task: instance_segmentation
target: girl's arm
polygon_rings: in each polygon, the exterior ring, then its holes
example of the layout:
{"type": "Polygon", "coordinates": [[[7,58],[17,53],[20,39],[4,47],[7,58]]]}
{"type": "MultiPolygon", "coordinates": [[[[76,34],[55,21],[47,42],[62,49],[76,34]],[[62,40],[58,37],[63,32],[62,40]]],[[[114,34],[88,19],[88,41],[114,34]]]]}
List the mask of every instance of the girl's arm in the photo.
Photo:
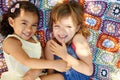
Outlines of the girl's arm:
{"type": "MultiPolygon", "coordinates": [[[[45,48],[45,58],[48,60],[54,60],[54,55],[51,53],[49,45],[49,41],[48,41],[45,48]]],[[[49,69],[48,68],[47,73],[50,74],[54,73],[54,70],[53,69],[49,69]]]]}
{"type": "MultiPolygon", "coordinates": [[[[30,70],[26,72],[27,73],[23,76],[23,80],[34,80],[41,75],[42,75],[42,69],[30,69],[30,70]]],[[[40,58],[41,59],[45,59],[43,52],[43,50],[40,51],[42,51],[41,55],[42,54],[40,58]]]]}
{"type": "Polygon", "coordinates": [[[88,44],[84,36],[80,34],[76,34],[75,37],[74,37],[72,42],[75,47],[75,51],[77,55],[79,58],[79,60],[78,61],[69,55],[68,54],[67,60],[69,63],[73,63],[71,64],[74,69],[81,72],[82,73],[86,74],[87,75],[92,75],[93,71],[92,55],[92,53],[90,51],[89,45],[88,44]]]}
{"type": "Polygon", "coordinates": [[[67,64],[60,61],[56,60],[48,60],[42,59],[30,58],[22,48],[22,44],[21,43],[18,39],[11,37],[9,38],[7,38],[3,43],[3,48],[5,52],[12,56],[18,61],[24,65],[27,66],[32,69],[54,69],[60,71],[65,71],[66,69],[66,67],[59,67],[61,63],[64,65],[67,64]]]}

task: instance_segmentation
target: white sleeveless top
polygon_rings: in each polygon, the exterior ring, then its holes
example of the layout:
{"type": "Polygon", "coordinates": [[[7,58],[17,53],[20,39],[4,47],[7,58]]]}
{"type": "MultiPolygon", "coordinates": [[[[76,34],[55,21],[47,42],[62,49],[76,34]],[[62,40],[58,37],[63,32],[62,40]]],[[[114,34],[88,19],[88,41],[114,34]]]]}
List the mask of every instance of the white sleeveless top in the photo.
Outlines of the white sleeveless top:
{"type": "MultiPolygon", "coordinates": [[[[8,71],[3,73],[2,74],[1,79],[0,80],[22,80],[22,78],[24,75],[30,68],[25,66],[15,59],[10,55],[9,55],[3,51],[5,59],[8,69],[8,71]]],[[[8,36],[5,40],[9,37],[14,37],[20,40],[22,44],[22,47],[29,57],[34,58],[40,59],[41,55],[41,44],[40,43],[35,36],[31,37],[36,41],[36,43],[32,43],[24,40],[17,36],[18,35],[12,34],[14,35],[8,35],[8,36]]],[[[38,77],[36,80],[40,80],[38,77]]]]}

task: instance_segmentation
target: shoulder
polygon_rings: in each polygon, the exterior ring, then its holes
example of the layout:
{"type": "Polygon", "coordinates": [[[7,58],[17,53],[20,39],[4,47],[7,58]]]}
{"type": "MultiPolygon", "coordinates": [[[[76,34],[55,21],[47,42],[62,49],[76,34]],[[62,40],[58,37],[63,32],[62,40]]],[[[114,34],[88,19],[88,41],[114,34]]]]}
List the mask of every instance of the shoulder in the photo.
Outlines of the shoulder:
{"type": "Polygon", "coordinates": [[[20,44],[21,43],[19,39],[13,36],[12,36],[5,38],[5,40],[3,42],[3,44],[17,44],[15,43],[20,44]]]}
{"type": "Polygon", "coordinates": [[[73,38],[73,43],[80,43],[87,42],[86,38],[81,34],[76,34],[73,38]]]}
{"type": "Polygon", "coordinates": [[[72,42],[74,45],[76,49],[76,53],[80,55],[88,55],[90,53],[90,49],[88,43],[86,39],[83,35],[79,34],[76,34],[73,39],[73,42],[72,42]]]}
{"type": "Polygon", "coordinates": [[[76,37],[80,38],[78,39],[86,40],[86,38],[81,34],[76,34],[76,37]]]}
{"type": "Polygon", "coordinates": [[[8,52],[9,49],[14,48],[17,46],[22,46],[22,45],[19,39],[18,39],[14,37],[9,37],[5,39],[2,44],[2,47],[5,52],[8,52]]]}

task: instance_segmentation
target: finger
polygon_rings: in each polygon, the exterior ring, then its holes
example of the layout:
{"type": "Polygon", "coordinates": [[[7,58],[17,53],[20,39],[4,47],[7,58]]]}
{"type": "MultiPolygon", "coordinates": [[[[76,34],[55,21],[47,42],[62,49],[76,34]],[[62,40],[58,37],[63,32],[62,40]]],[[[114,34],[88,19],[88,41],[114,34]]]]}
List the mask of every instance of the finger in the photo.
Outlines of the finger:
{"type": "Polygon", "coordinates": [[[67,66],[66,70],[69,70],[71,67],[70,63],[69,65],[68,63],[67,66]]]}
{"type": "Polygon", "coordinates": [[[56,50],[56,47],[52,44],[50,44],[49,47],[51,49],[56,50]]]}
{"type": "Polygon", "coordinates": [[[50,49],[50,53],[55,54],[55,49],[51,48],[50,49]]]}
{"type": "Polygon", "coordinates": [[[53,53],[51,54],[53,54],[56,52],[52,49],[49,50],[53,53]]]}
{"type": "Polygon", "coordinates": [[[61,45],[56,42],[57,41],[52,40],[51,43],[56,47],[60,47],[61,45]]]}
{"type": "Polygon", "coordinates": [[[70,68],[72,67],[71,64],[67,64],[67,67],[70,68]]]}
{"type": "Polygon", "coordinates": [[[64,43],[65,43],[65,39],[62,39],[61,42],[64,43]]]}
{"type": "Polygon", "coordinates": [[[64,38],[61,43],[63,47],[64,46],[65,46],[64,38]]]}
{"type": "Polygon", "coordinates": [[[52,39],[49,44],[50,47],[56,47],[56,45],[54,41],[52,39]]]}

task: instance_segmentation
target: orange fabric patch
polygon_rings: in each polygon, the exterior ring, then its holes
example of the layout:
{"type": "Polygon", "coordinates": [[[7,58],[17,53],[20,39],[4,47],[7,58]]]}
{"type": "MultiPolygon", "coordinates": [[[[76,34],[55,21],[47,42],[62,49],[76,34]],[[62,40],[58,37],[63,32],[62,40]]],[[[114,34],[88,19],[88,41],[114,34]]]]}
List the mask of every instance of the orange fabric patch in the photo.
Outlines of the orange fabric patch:
{"type": "Polygon", "coordinates": [[[84,14],[85,18],[85,25],[89,28],[96,30],[99,30],[101,23],[101,18],[93,16],[89,14],[86,13],[84,14]]]}
{"type": "Polygon", "coordinates": [[[118,46],[118,42],[119,42],[118,38],[114,37],[115,36],[110,36],[106,34],[103,33],[102,35],[101,33],[98,39],[97,45],[95,45],[99,48],[112,52],[118,52],[119,47],[118,46]]]}

